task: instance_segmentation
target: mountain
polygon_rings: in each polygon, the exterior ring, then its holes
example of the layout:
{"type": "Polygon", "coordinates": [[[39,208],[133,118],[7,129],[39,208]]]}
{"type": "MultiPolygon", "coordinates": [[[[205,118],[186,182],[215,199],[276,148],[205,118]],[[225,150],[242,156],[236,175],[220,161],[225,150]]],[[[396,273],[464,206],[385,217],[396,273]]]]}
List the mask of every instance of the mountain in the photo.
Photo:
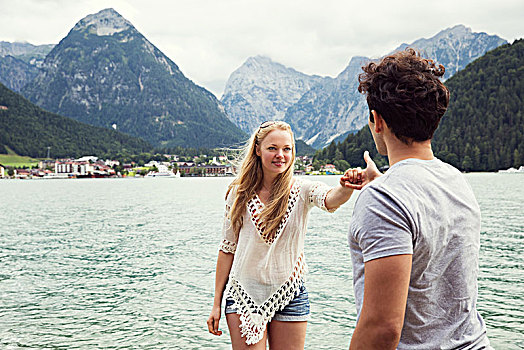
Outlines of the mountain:
{"type": "Polygon", "coordinates": [[[45,57],[52,49],[55,45],[34,45],[27,43],[16,42],[12,43],[10,42],[0,41],[0,83],[4,84],[10,89],[16,91],[20,91],[24,86],[35,78],[39,71],[45,57]]]}
{"type": "Polygon", "coordinates": [[[25,42],[12,42],[0,41],[0,57],[12,56],[21,60],[30,65],[38,67],[42,64],[45,57],[52,49],[55,45],[53,44],[35,45],[25,42]]]}
{"type": "Polygon", "coordinates": [[[485,33],[475,33],[469,28],[462,25],[457,25],[453,27],[442,31],[433,37],[428,39],[422,38],[410,44],[401,44],[394,52],[410,47],[414,48],[419,51],[424,57],[435,58],[438,63],[443,65],[446,69],[444,79],[448,79],[460,70],[464,69],[468,64],[488,51],[506,43],[507,41],[495,35],[489,35],[485,33]]]}
{"type": "Polygon", "coordinates": [[[367,108],[366,100],[359,96],[355,98],[354,93],[358,86],[358,81],[354,78],[359,74],[362,65],[369,59],[362,57],[353,57],[346,69],[335,78],[328,78],[318,84],[304,94],[298,102],[287,110],[284,120],[291,125],[298,139],[302,139],[308,144],[316,148],[326,144],[343,134],[352,131],[356,131],[362,127],[358,112],[367,108]]]}
{"type": "MultiPolygon", "coordinates": [[[[358,130],[366,124],[368,112],[364,97],[357,92],[358,75],[361,71],[360,66],[371,59],[363,57],[353,57],[346,69],[335,78],[324,80],[303,95],[299,101],[287,110],[284,120],[293,125],[297,136],[316,148],[324,147],[341,134],[358,130]]],[[[446,67],[448,76],[463,68],[470,62],[487,52],[505,43],[503,39],[483,33],[473,33],[469,28],[459,25],[442,31],[428,39],[421,39],[409,44],[403,44],[397,50],[410,46],[418,49],[446,67]]]]}
{"type": "Polygon", "coordinates": [[[296,156],[306,156],[304,155],[310,156],[314,155],[316,150],[310,146],[305,143],[304,141],[300,140],[295,140],[296,154],[296,156]]]}
{"type": "MultiPolygon", "coordinates": [[[[491,51],[471,63],[445,82],[450,91],[450,103],[448,109],[442,119],[432,141],[432,148],[437,157],[464,171],[491,171],[524,165],[524,40],[520,39],[511,44],[506,44],[491,51]]],[[[368,149],[379,165],[385,165],[385,159],[377,154],[371,134],[368,127],[364,127],[357,134],[348,136],[341,144],[332,144],[317,153],[314,158],[330,162],[336,157],[337,153],[352,166],[363,166],[362,153],[368,149]]]]}
{"type": "Polygon", "coordinates": [[[108,155],[125,154],[136,154],[151,150],[151,145],[140,139],[112,130],[87,125],[69,118],[48,112],[31,103],[20,95],[10,90],[0,83],[0,153],[4,153],[7,146],[19,155],[35,157],[44,157],[47,152],[47,147],[51,147],[51,154],[55,157],[76,157],[88,154],[94,154],[100,157],[108,155]]]}
{"type": "Polygon", "coordinates": [[[143,138],[156,146],[169,147],[173,146],[206,147],[228,146],[243,141],[246,135],[227,118],[219,102],[212,93],[195,84],[183,75],[178,66],[153,45],[124,18],[112,9],[105,9],[79,21],[68,34],[46,57],[41,71],[33,81],[22,89],[22,94],[36,104],[46,109],[92,125],[108,128],[115,127],[120,131],[143,138]]]}
{"type": "Polygon", "coordinates": [[[286,109],[298,101],[303,94],[323,78],[316,76],[310,76],[278,63],[274,62],[268,57],[257,56],[248,58],[244,64],[232,73],[227,82],[221,101],[229,118],[245,132],[250,133],[263,122],[269,120],[279,120],[283,119],[286,109]]]}
{"type": "Polygon", "coordinates": [[[4,84],[10,89],[16,91],[20,91],[24,86],[35,78],[38,74],[39,70],[38,68],[23,61],[19,59],[9,55],[10,56],[0,57],[0,83],[4,84]]]}

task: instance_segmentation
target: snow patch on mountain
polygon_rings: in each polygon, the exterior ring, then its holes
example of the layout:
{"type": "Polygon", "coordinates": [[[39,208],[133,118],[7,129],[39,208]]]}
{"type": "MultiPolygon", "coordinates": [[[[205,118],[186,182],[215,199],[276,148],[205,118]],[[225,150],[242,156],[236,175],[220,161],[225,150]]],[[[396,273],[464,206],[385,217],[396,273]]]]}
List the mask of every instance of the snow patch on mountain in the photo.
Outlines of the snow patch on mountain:
{"type": "Polygon", "coordinates": [[[112,8],[108,8],[100,11],[98,13],[86,16],[85,18],[80,21],[74,26],[73,30],[83,30],[89,27],[93,27],[95,29],[98,36],[109,36],[123,31],[133,27],[131,23],[121,16],[112,8]]]}

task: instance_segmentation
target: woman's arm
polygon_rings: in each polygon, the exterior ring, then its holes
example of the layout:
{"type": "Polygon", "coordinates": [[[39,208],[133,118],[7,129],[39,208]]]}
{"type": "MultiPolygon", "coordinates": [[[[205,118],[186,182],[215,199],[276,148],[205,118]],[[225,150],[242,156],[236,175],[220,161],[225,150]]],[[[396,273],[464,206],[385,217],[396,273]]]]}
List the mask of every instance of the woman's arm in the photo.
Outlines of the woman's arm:
{"type": "Polygon", "coordinates": [[[328,211],[339,207],[347,201],[351,196],[354,190],[353,188],[346,187],[339,184],[335,187],[330,190],[327,195],[325,199],[325,206],[328,211]]]}
{"type": "Polygon", "coordinates": [[[223,331],[219,331],[219,322],[221,315],[221,303],[223,294],[228,278],[234,258],[234,254],[219,251],[217,261],[215,283],[215,291],[213,307],[210,315],[207,321],[209,332],[215,335],[221,335],[223,331]]]}

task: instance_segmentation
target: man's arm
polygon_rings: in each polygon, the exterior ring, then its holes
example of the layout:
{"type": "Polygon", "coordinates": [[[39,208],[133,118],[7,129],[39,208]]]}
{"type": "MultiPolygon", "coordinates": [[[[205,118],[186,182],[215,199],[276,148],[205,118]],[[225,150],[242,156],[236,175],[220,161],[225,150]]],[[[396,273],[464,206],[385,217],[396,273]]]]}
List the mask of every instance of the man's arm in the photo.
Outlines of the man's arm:
{"type": "Polygon", "coordinates": [[[364,297],[360,317],[350,343],[350,349],[395,349],[399,342],[404,320],[411,270],[412,255],[396,255],[372,260],[365,263],[364,297]]]}

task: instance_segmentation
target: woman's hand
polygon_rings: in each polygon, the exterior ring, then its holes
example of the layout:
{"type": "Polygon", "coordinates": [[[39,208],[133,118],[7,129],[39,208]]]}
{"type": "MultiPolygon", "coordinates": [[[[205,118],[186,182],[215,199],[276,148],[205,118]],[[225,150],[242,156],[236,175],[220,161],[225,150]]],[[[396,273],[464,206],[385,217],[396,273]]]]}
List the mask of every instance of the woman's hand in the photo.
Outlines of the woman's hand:
{"type": "Polygon", "coordinates": [[[378,169],[375,163],[371,158],[368,151],[364,151],[364,159],[367,166],[365,170],[362,170],[360,167],[355,169],[348,169],[341,178],[340,181],[341,186],[352,189],[359,190],[372,181],[376,178],[382,175],[378,169]]]}
{"type": "Polygon", "coordinates": [[[222,331],[219,330],[219,322],[221,315],[221,310],[220,306],[213,306],[211,313],[207,321],[208,328],[210,333],[211,333],[218,336],[222,335],[222,331]]]}

